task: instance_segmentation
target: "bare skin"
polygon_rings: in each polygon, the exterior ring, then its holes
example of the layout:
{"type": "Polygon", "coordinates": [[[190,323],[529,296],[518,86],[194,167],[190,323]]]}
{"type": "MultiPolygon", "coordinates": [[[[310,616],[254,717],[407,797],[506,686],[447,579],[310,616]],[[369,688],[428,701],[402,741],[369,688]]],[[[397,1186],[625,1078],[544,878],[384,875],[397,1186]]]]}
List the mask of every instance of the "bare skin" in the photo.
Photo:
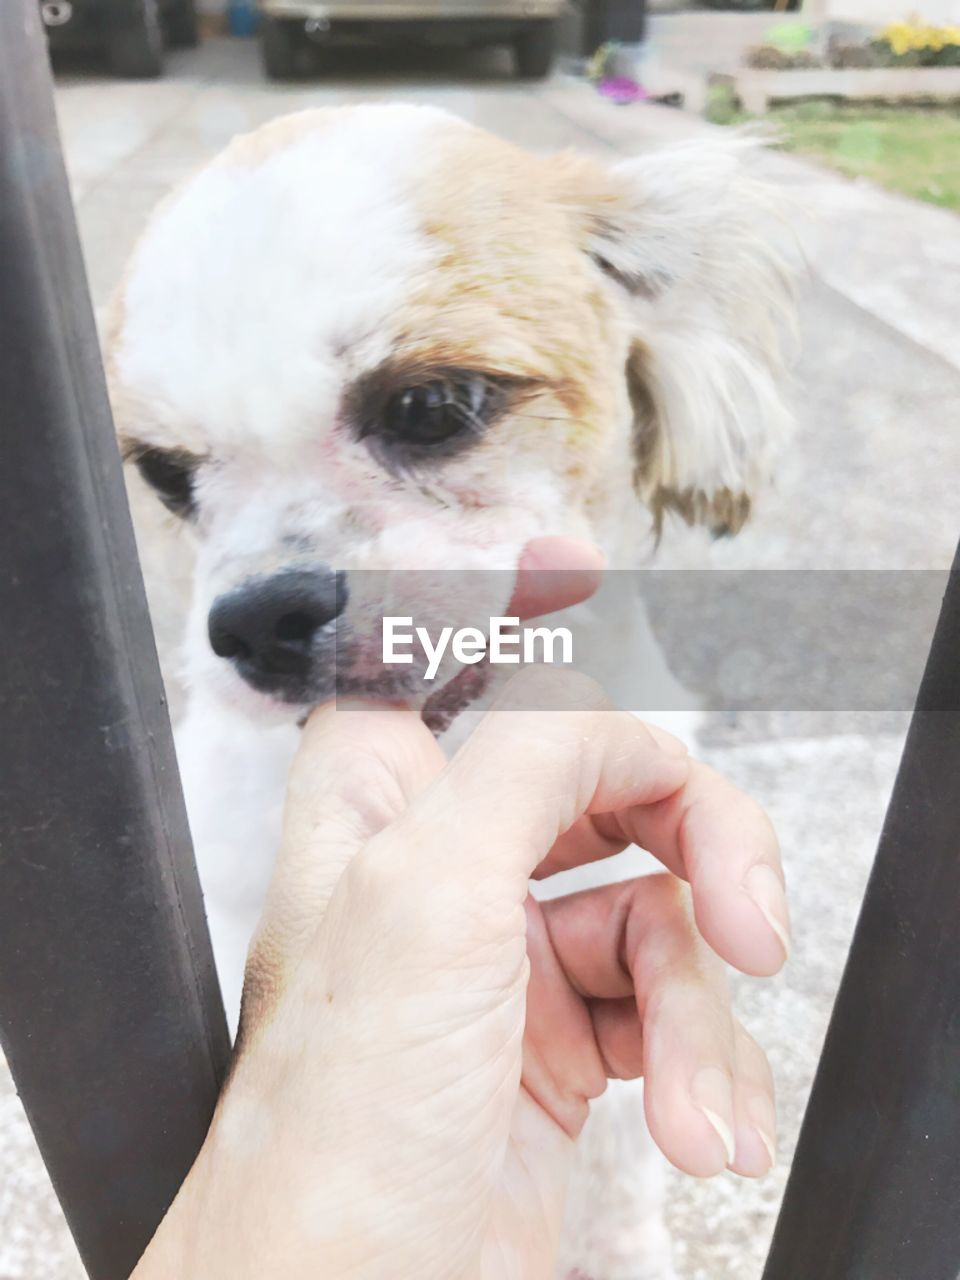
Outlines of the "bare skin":
{"type": "MultiPolygon", "coordinates": [[[[411,1276],[538,1280],[551,1275],[573,1142],[608,1075],[645,1076],[649,1119],[656,1140],[675,1165],[701,1177],[729,1167],[746,1176],[761,1176],[772,1163],[774,1091],[766,1058],[731,1014],[721,958],[751,974],[773,974],[785,960],[786,912],[778,850],[770,824],[757,805],[663,734],[610,707],[595,684],[564,674],[547,692],[560,711],[493,711],[449,764],[416,716],[393,707],[321,708],[308,721],[290,783],[282,854],[251,956],[238,1057],[203,1151],[135,1274],[136,1280],[411,1276]],[[528,896],[529,877],[610,854],[630,841],[644,845],[665,864],[666,873],[537,905],[528,896]]],[[[520,679],[557,681],[557,673],[536,672],[520,679]]]]}

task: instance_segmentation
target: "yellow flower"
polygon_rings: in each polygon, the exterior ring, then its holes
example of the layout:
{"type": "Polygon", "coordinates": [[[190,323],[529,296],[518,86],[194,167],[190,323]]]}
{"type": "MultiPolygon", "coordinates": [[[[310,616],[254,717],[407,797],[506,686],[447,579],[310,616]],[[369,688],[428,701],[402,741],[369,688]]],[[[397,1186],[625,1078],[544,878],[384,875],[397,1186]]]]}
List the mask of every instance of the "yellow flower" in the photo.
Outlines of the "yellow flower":
{"type": "Polygon", "coordinates": [[[890,23],[880,33],[880,39],[888,44],[895,55],[903,56],[913,51],[921,52],[925,50],[940,52],[947,46],[954,45],[960,46],[960,26],[955,24],[941,27],[930,25],[922,22],[915,15],[908,20],[890,23]]]}
{"type": "Polygon", "coordinates": [[[910,23],[904,22],[896,22],[890,24],[881,31],[881,39],[885,40],[897,56],[902,56],[912,48],[915,32],[910,23]]]}
{"type": "Polygon", "coordinates": [[[929,29],[922,25],[918,24],[912,27],[911,34],[911,48],[917,51],[920,51],[927,47],[929,36],[929,29]]]}

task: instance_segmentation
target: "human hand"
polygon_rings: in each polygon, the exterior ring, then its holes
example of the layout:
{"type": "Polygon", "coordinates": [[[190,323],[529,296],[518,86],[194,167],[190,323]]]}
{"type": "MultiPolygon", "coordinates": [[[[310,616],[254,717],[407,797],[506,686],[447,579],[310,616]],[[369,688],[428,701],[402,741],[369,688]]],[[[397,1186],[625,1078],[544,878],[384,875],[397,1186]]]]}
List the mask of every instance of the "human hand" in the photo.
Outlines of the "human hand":
{"type": "Polygon", "coordinates": [[[676,1165],[702,1177],[729,1165],[743,1174],[764,1173],[771,1163],[774,1122],[771,1078],[764,1056],[732,1016],[718,954],[749,973],[773,973],[784,961],[786,918],[776,841],[759,808],[665,736],[607,705],[595,686],[574,676],[539,671],[520,678],[547,683],[555,712],[492,711],[450,764],[413,714],[391,708],[322,708],[308,722],[290,783],[283,849],[250,962],[236,1066],[203,1152],[182,1194],[180,1275],[330,1276],[540,1277],[551,1274],[573,1141],[608,1074],[646,1076],[647,1109],[654,1138],[676,1165]],[[694,926],[678,879],[664,874],[538,905],[528,899],[528,878],[612,853],[631,841],[644,845],[693,887],[694,926]]]}

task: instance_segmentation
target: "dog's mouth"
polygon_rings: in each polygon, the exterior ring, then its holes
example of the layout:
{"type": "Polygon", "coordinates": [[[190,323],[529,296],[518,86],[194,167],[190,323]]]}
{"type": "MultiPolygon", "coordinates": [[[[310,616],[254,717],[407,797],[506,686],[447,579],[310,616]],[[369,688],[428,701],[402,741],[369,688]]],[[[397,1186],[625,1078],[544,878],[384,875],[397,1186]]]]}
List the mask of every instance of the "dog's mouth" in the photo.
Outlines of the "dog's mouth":
{"type": "MultiPolygon", "coordinates": [[[[481,662],[465,666],[423,700],[413,695],[410,684],[381,669],[377,674],[337,673],[334,699],[355,699],[367,702],[394,705],[419,706],[421,719],[435,736],[443,735],[464,711],[483,697],[489,686],[491,674],[489,661],[486,655],[481,662]]],[[[297,718],[296,724],[302,729],[314,707],[309,705],[297,718]]]]}
{"type": "Polygon", "coordinates": [[[338,671],[336,679],[337,697],[358,696],[371,701],[399,703],[419,708],[422,721],[438,737],[447,730],[462,713],[484,696],[491,679],[489,651],[487,646],[480,661],[461,666],[443,684],[423,696],[424,685],[419,681],[407,682],[379,665],[374,675],[361,676],[338,671]]]}
{"type": "MultiPolygon", "coordinates": [[[[214,652],[230,661],[237,675],[264,700],[260,714],[279,715],[302,725],[313,706],[340,699],[407,707],[418,712],[431,731],[439,736],[490,690],[493,662],[521,663],[518,652],[504,656],[500,642],[523,643],[523,662],[537,661],[535,644],[527,646],[523,620],[558,612],[591,596],[599,583],[598,551],[562,538],[545,538],[529,543],[520,560],[504,615],[502,601],[508,594],[503,572],[497,571],[455,586],[416,574],[414,583],[361,573],[354,575],[349,612],[343,609],[307,634],[281,632],[280,625],[253,628],[253,642],[237,655],[214,646],[214,652]],[[481,608],[485,603],[490,611],[488,630],[481,608]]],[[[317,574],[278,575],[285,590],[289,579],[308,577],[311,589],[317,574]]],[[[553,661],[553,633],[547,630],[551,648],[544,647],[543,660],[553,661]]],[[[289,616],[312,618],[305,607],[289,616]]],[[[306,605],[314,605],[314,595],[306,595],[306,605]]],[[[277,575],[266,586],[277,585],[277,575]]]]}
{"type": "Polygon", "coordinates": [[[428,697],[421,710],[421,719],[436,737],[445,732],[462,713],[485,693],[490,681],[490,664],[485,658],[481,663],[464,667],[444,686],[428,697]]]}

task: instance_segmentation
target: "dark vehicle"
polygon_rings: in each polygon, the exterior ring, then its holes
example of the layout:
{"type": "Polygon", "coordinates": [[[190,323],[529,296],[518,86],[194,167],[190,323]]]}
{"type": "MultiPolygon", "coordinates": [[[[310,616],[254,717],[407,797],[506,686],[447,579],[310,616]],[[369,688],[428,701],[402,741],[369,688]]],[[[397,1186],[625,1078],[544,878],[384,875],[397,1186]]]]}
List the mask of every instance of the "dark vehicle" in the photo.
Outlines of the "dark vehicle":
{"type": "Polygon", "coordinates": [[[302,72],[311,45],[320,46],[348,43],[477,46],[503,43],[512,47],[517,74],[524,79],[541,79],[549,74],[554,57],[556,20],[564,0],[259,0],[261,54],[266,74],[275,79],[291,79],[302,72]]]}
{"type": "Polygon", "coordinates": [[[165,45],[184,47],[196,45],[198,39],[195,0],[41,0],[40,11],[52,48],[99,48],[105,51],[111,70],[118,76],[132,78],[154,78],[162,73],[165,45]]]}

